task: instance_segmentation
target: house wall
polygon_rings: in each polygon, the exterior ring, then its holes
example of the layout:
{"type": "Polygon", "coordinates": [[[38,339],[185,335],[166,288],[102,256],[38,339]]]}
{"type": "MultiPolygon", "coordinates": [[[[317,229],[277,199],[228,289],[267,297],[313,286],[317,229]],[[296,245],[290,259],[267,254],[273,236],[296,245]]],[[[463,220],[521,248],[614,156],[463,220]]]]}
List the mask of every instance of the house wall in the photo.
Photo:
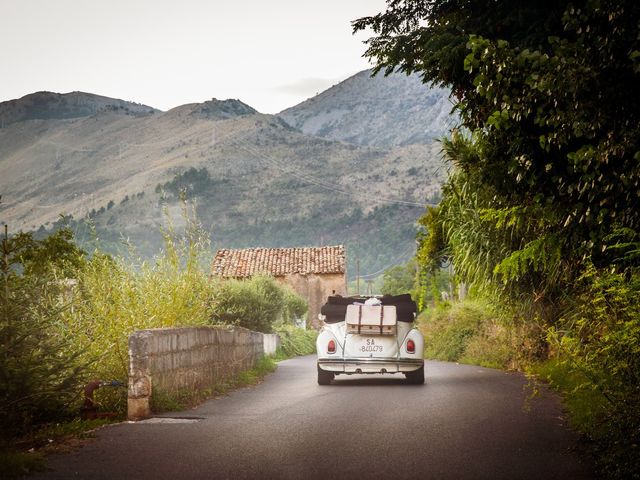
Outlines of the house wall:
{"type": "Polygon", "coordinates": [[[307,275],[292,274],[277,278],[279,280],[289,285],[300,295],[309,302],[308,320],[307,324],[316,329],[320,328],[320,322],[317,317],[320,312],[321,306],[325,303],[328,296],[335,294],[346,295],[347,282],[345,274],[311,274],[307,275]]]}

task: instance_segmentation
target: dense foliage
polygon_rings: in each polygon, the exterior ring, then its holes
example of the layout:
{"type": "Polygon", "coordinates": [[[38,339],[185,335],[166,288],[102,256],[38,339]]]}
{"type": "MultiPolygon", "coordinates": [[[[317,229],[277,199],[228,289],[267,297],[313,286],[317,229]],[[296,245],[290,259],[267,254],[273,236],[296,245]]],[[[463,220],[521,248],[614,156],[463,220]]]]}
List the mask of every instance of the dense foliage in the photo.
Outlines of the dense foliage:
{"type": "Polygon", "coordinates": [[[302,329],[294,326],[286,322],[279,322],[274,327],[274,331],[280,336],[281,342],[278,350],[275,355],[279,358],[289,358],[300,355],[307,355],[315,353],[316,349],[316,340],[318,332],[312,329],[302,329]]]}
{"type": "MultiPolygon", "coordinates": [[[[136,264],[96,251],[89,255],[77,248],[70,230],[64,229],[49,237],[37,241],[31,234],[17,234],[3,242],[2,283],[0,290],[1,321],[0,326],[0,432],[3,438],[13,438],[47,422],[59,422],[77,415],[83,387],[89,379],[119,380],[126,385],[128,362],[128,337],[136,329],[219,324],[238,325],[261,331],[271,331],[274,323],[289,324],[306,313],[307,303],[296,294],[269,277],[258,277],[246,282],[219,282],[208,277],[206,260],[209,247],[206,237],[193,220],[187,217],[185,235],[177,235],[173,228],[164,232],[165,248],[152,262],[141,261],[136,264]]],[[[98,389],[96,399],[103,409],[123,412],[126,407],[126,390],[120,389],[98,389]]]]}
{"type": "MultiPolygon", "coordinates": [[[[491,199],[480,207],[493,210],[495,225],[533,219],[543,221],[543,233],[513,249],[533,257],[542,253],[580,259],[587,254],[599,267],[621,259],[620,242],[638,245],[637,231],[640,227],[640,42],[637,37],[640,6],[636,1],[528,2],[443,0],[433,2],[392,0],[386,13],[355,21],[355,30],[371,26],[378,35],[369,41],[368,56],[378,59],[378,69],[422,72],[426,80],[442,83],[453,89],[463,125],[473,133],[467,150],[454,156],[455,165],[476,185],[475,193],[487,191],[491,199]]],[[[521,255],[516,260],[532,263],[521,255]]]]}
{"type": "Polygon", "coordinates": [[[30,234],[22,234],[12,238],[4,238],[2,244],[2,283],[0,293],[0,439],[4,439],[29,429],[34,425],[65,418],[71,405],[77,399],[83,379],[86,374],[88,363],[80,360],[81,350],[71,339],[60,335],[56,328],[68,308],[66,296],[69,285],[58,277],[57,273],[77,271],[83,255],[69,240],[70,232],[62,231],[44,241],[35,241],[30,234]]]}
{"type": "Polygon", "coordinates": [[[295,320],[303,317],[307,310],[307,305],[302,298],[270,277],[264,276],[256,276],[246,280],[227,280],[220,284],[213,299],[216,305],[211,317],[214,322],[230,325],[238,325],[256,331],[267,333],[271,333],[275,323],[279,320],[284,319],[292,324],[295,320]]]}
{"type": "Polygon", "coordinates": [[[500,301],[513,315],[512,329],[529,329],[535,337],[529,344],[541,361],[553,354],[584,381],[582,387],[602,392],[608,408],[595,409],[588,433],[599,442],[602,470],[613,477],[637,476],[640,404],[636,371],[640,357],[640,312],[636,309],[640,263],[640,5],[636,0],[526,1],[488,0],[389,0],[386,12],[354,21],[355,31],[371,27],[376,35],[368,41],[367,55],[377,61],[376,70],[420,72],[424,80],[451,87],[462,124],[442,146],[454,168],[438,208],[427,212],[421,221],[428,231],[420,240],[418,260],[422,269],[431,270],[450,260],[458,278],[470,283],[475,292],[500,301]]]}
{"type": "Polygon", "coordinates": [[[381,293],[384,295],[397,295],[410,292],[414,289],[416,278],[417,266],[415,260],[411,260],[405,264],[403,264],[394,266],[384,271],[382,280],[381,293]]]}

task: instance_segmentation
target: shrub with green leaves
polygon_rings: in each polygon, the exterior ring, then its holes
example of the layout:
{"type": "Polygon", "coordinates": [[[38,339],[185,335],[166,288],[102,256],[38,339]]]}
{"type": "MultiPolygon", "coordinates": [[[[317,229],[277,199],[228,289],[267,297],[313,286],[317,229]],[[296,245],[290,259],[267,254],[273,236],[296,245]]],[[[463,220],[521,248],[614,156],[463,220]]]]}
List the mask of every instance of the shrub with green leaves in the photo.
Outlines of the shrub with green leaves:
{"type": "Polygon", "coordinates": [[[269,276],[256,276],[245,280],[231,279],[220,282],[215,297],[215,308],[212,313],[212,320],[217,323],[241,326],[256,331],[267,333],[272,332],[274,323],[283,318],[291,320],[306,313],[306,303],[296,294],[269,276]]]}
{"type": "Polygon", "coordinates": [[[279,323],[274,327],[274,331],[280,336],[281,343],[276,356],[280,358],[289,358],[301,355],[309,355],[315,353],[316,349],[316,340],[318,332],[314,330],[306,330],[289,324],[279,323]]]}
{"type": "Polygon", "coordinates": [[[57,277],[60,272],[76,270],[83,261],[82,254],[72,242],[70,232],[62,231],[43,241],[34,240],[31,234],[21,234],[10,239],[3,239],[2,283],[0,290],[0,431],[0,438],[10,438],[25,432],[40,424],[69,417],[86,376],[88,361],[81,359],[82,349],[73,342],[72,337],[61,335],[57,328],[69,308],[66,296],[68,285],[57,277]]]}
{"type": "Polygon", "coordinates": [[[550,343],[556,348],[555,367],[548,376],[553,382],[553,373],[563,371],[575,378],[582,379],[565,391],[570,403],[582,398],[591,398],[593,403],[586,416],[583,408],[569,408],[574,417],[582,416],[579,425],[596,443],[603,469],[610,477],[623,478],[629,472],[637,472],[630,478],[640,478],[636,468],[640,463],[640,276],[637,272],[624,274],[608,271],[600,271],[589,265],[580,280],[581,294],[574,299],[572,307],[558,325],[549,331],[550,343]]]}
{"type": "Polygon", "coordinates": [[[425,353],[426,357],[440,360],[474,364],[492,368],[520,368],[539,358],[542,354],[540,349],[544,339],[545,331],[538,324],[519,321],[515,315],[506,311],[500,311],[486,301],[477,299],[468,299],[463,302],[439,303],[436,307],[427,309],[420,317],[419,324],[425,338],[425,353]]]}
{"type": "Polygon", "coordinates": [[[284,288],[284,306],[282,314],[282,319],[285,324],[293,324],[297,321],[303,319],[308,310],[308,302],[290,288],[284,288]]]}

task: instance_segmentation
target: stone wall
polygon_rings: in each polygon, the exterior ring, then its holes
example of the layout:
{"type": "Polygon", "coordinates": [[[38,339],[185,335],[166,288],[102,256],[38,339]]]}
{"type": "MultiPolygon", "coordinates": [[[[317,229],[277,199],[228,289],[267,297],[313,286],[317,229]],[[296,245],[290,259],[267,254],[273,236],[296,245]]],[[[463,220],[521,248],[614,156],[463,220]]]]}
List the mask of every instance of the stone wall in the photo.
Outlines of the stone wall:
{"type": "Polygon", "coordinates": [[[232,377],[243,371],[251,369],[264,353],[264,334],[237,327],[230,329],[203,327],[193,328],[166,328],[135,331],[129,338],[128,416],[130,420],[145,418],[151,414],[150,401],[154,389],[159,389],[165,392],[177,391],[183,389],[208,389],[221,380],[232,377]]]}

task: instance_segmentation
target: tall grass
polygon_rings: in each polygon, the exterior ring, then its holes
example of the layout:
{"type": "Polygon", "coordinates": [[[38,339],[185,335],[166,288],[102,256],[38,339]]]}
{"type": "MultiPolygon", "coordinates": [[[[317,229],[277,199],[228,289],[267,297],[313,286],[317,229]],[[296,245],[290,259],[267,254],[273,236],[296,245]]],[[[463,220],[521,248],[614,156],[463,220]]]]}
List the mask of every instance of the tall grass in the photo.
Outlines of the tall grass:
{"type": "Polygon", "coordinates": [[[462,302],[444,302],[426,310],[419,318],[419,326],[425,337],[425,357],[433,359],[480,365],[491,368],[522,369],[541,355],[540,346],[544,339],[545,331],[534,322],[528,323],[520,321],[512,314],[504,310],[499,311],[485,299],[468,299],[462,302]]]}
{"type": "MultiPolygon", "coordinates": [[[[110,257],[97,252],[78,273],[77,286],[73,292],[72,307],[65,312],[59,325],[60,335],[72,338],[74,346],[82,350],[87,361],[91,361],[91,375],[97,379],[126,381],[128,364],[128,338],[134,330],[154,328],[217,325],[237,325],[257,331],[270,332],[275,322],[302,315],[306,310],[306,302],[289,288],[266,276],[258,276],[244,281],[236,280],[221,281],[209,277],[207,271],[210,246],[206,238],[196,226],[187,223],[184,235],[178,237],[170,227],[165,233],[165,250],[151,262],[142,261],[135,265],[128,264],[124,259],[110,257]]],[[[109,408],[122,411],[125,407],[125,392],[101,389],[96,396],[109,408]]]]}
{"type": "MultiPolygon", "coordinates": [[[[214,299],[218,284],[210,279],[202,266],[202,260],[209,252],[209,243],[192,217],[188,217],[184,235],[177,235],[171,226],[164,232],[165,240],[165,249],[150,262],[140,260],[134,261],[106,255],[98,250],[77,271],[74,285],[65,299],[69,304],[57,323],[57,334],[61,337],[71,339],[72,348],[83,352],[82,359],[90,364],[89,377],[105,380],[119,380],[126,384],[128,364],[128,338],[135,330],[166,327],[208,325],[215,308],[214,299]]],[[[101,389],[96,395],[109,409],[124,410],[126,392],[101,389]]]]}

